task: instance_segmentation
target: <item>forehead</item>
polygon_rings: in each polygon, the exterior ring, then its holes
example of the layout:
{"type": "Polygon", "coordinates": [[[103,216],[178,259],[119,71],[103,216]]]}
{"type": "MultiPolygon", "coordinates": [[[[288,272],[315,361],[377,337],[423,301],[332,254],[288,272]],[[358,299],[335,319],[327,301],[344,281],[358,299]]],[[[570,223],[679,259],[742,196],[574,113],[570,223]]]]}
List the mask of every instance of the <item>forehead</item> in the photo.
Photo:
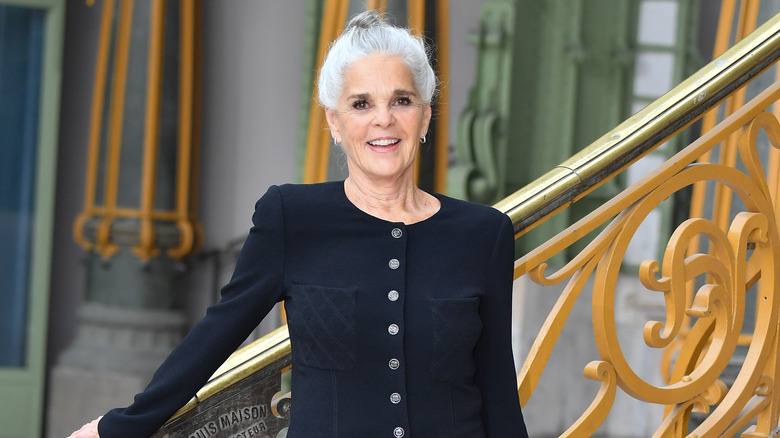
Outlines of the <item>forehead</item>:
{"type": "Polygon", "coordinates": [[[379,95],[384,94],[395,94],[400,90],[417,94],[412,74],[410,70],[400,57],[395,55],[375,54],[355,60],[346,70],[344,76],[344,88],[342,92],[342,98],[357,94],[379,95]]]}

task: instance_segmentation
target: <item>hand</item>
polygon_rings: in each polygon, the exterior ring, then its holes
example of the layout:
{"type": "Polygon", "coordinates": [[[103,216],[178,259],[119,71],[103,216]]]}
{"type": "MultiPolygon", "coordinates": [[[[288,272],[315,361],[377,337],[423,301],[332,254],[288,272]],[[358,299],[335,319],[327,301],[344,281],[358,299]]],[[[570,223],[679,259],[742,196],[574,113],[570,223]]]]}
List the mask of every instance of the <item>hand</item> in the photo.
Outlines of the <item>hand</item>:
{"type": "Polygon", "coordinates": [[[99,417],[91,422],[86,424],[76,431],[71,434],[68,438],[99,438],[98,430],[97,427],[98,423],[102,417],[99,417]]]}

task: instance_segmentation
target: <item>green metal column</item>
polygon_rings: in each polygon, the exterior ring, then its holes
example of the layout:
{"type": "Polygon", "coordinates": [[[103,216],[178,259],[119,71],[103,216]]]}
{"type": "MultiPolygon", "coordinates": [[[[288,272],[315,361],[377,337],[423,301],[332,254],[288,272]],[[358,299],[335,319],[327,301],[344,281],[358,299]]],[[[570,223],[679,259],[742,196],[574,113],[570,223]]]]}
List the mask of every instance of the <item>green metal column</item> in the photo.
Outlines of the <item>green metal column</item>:
{"type": "MultiPolygon", "coordinates": [[[[493,203],[550,170],[626,118],[657,95],[645,96],[636,92],[635,70],[641,54],[651,51],[670,53],[669,83],[673,84],[687,76],[694,58],[692,50],[697,0],[676,0],[665,2],[642,0],[487,0],[482,8],[478,31],[471,37],[478,50],[475,84],[470,93],[468,105],[458,120],[456,147],[458,164],[450,170],[449,194],[482,203],[493,203]],[[673,38],[668,46],[639,41],[640,14],[667,17],[673,38]]],[[[565,213],[555,216],[524,237],[521,244],[523,252],[541,244],[556,230],[560,230],[616,194],[624,182],[617,178],[591,194],[565,213]]]]}
{"type": "MultiPolygon", "coordinates": [[[[468,106],[459,121],[456,145],[458,164],[449,176],[449,194],[484,203],[492,203],[532,181],[567,158],[625,118],[633,58],[631,25],[636,22],[636,0],[489,0],[483,5],[479,28],[473,39],[479,50],[475,85],[471,92],[468,106]]],[[[571,219],[559,214],[541,226],[540,230],[522,241],[523,252],[539,245],[555,230],[560,230],[571,219]]],[[[600,190],[605,198],[614,195],[614,188],[607,187],[600,190]]]]}

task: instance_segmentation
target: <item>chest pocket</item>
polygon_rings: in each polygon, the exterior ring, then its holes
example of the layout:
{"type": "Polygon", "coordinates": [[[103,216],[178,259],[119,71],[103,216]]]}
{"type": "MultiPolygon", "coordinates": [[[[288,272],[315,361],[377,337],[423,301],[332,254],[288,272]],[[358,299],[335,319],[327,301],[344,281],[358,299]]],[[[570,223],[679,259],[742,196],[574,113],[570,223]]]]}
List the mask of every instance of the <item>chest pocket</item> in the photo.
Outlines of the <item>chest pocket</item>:
{"type": "Polygon", "coordinates": [[[309,285],[294,285],[289,293],[291,299],[286,305],[289,321],[289,328],[295,360],[305,365],[327,370],[347,370],[353,368],[356,357],[355,320],[356,290],[309,285]]]}
{"type": "Polygon", "coordinates": [[[475,372],[474,349],[481,333],[482,324],[479,314],[479,297],[462,299],[430,299],[430,306],[433,328],[433,337],[431,370],[435,379],[445,381],[471,378],[475,372]]]}

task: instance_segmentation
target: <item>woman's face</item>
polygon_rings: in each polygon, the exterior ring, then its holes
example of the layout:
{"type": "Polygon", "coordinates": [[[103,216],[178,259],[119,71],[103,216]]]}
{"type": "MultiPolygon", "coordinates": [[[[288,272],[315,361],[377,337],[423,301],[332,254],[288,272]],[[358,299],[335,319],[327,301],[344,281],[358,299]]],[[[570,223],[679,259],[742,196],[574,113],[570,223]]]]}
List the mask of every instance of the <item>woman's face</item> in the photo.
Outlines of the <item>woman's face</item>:
{"type": "Polygon", "coordinates": [[[335,109],[326,109],[326,116],[332,135],[336,141],[341,143],[346,154],[350,177],[369,178],[376,182],[397,180],[404,177],[413,178],[415,161],[420,139],[427,131],[431,115],[430,104],[423,103],[415,86],[411,72],[399,57],[393,55],[375,54],[356,61],[346,70],[344,87],[335,109]]]}

